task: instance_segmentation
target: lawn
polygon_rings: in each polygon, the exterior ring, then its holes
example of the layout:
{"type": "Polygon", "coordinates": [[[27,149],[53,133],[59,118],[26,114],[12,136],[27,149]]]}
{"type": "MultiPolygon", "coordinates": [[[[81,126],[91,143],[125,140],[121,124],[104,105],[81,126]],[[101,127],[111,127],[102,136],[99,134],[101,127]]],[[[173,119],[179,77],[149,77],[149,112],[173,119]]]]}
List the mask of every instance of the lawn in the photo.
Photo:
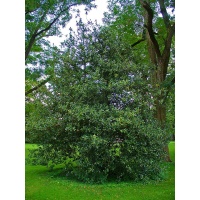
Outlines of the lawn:
{"type": "MultiPolygon", "coordinates": [[[[26,200],[174,200],[175,198],[175,143],[171,142],[169,145],[171,158],[173,162],[171,163],[165,163],[168,168],[168,172],[165,176],[164,180],[157,182],[153,181],[147,184],[139,183],[121,182],[123,183],[108,183],[101,185],[94,185],[86,184],[73,180],[67,179],[67,177],[58,176],[59,167],[53,171],[49,171],[46,167],[42,166],[36,166],[26,165],[26,169],[25,173],[26,177],[26,200]]],[[[30,144],[26,144],[26,156],[28,156],[28,149],[36,147],[30,144]]]]}

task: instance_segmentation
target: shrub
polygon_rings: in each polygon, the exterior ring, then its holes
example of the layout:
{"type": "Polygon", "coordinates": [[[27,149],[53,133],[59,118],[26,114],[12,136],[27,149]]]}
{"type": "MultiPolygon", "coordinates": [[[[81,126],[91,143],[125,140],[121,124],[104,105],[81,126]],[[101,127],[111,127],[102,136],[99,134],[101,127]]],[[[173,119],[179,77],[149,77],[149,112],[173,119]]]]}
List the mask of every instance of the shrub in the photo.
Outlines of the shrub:
{"type": "Polygon", "coordinates": [[[66,160],[70,158],[77,163],[72,172],[77,178],[85,182],[103,182],[108,179],[113,179],[118,181],[127,179],[134,180],[153,179],[158,178],[161,171],[161,163],[164,157],[164,147],[167,141],[167,135],[163,131],[147,112],[146,119],[138,114],[138,110],[132,110],[128,108],[121,110],[117,109],[114,107],[107,107],[100,105],[91,106],[87,105],[72,105],[67,114],[62,120],[65,125],[63,132],[59,132],[59,128],[55,126],[49,127],[49,132],[43,132],[40,136],[44,142],[44,137],[46,137],[44,146],[37,150],[37,156],[35,160],[41,164],[52,165],[63,163],[67,165],[66,160]]]}
{"type": "Polygon", "coordinates": [[[74,172],[79,179],[88,182],[102,182],[110,178],[118,181],[127,179],[134,180],[151,179],[158,178],[161,171],[160,165],[163,160],[164,154],[163,150],[166,143],[167,138],[156,122],[152,120],[146,121],[139,116],[135,110],[135,112],[129,109],[122,110],[118,110],[114,108],[105,110],[99,107],[94,108],[89,111],[88,109],[82,107],[82,116],[87,113],[87,117],[88,121],[82,121],[86,118],[77,119],[77,128],[81,133],[79,142],[77,143],[78,157],[77,156],[78,165],[74,172]],[[84,126],[79,130],[79,123],[84,124],[84,126]]]}

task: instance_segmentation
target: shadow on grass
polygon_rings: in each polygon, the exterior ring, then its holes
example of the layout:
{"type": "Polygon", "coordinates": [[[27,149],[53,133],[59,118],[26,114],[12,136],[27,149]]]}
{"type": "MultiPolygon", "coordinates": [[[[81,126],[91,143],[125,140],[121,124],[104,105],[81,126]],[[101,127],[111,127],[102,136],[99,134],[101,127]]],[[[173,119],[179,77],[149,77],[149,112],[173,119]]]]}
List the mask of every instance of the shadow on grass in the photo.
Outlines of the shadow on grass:
{"type": "Polygon", "coordinates": [[[104,184],[108,185],[117,184],[124,185],[147,184],[155,184],[160,183],[166,181],[169,177],[173,177],[173,179],[175,178],[173,174],[174,174],[175,162],[174,163],[175,158],[174,153],[175,149],[174,148],[174,142],[170,143],[170,153],[172,157],[172,162],[170,163],[163,163],[163,171],[159,179],[153,180],[145,180],[141,181],[125,180],[117,180],[113,177],[109,177],[107,181],[103,183],[87,183],[80,180],[71,172],[73,171],[72,167],[67,168],[63,165],[59,165],[52,169],[45,167],[47,166],[41,165],[30,165],[30,163],[25,164],[31,168],[32,173],[38,174],[40,176],[49,178],[53,180],[63,180],[67,182],[72,182],[76,184],[83,185],[104,185],[104,184]]]}
{"type": "MultiPolygon", "coordinates": [[[[129,179],[125,180],[115,180],[117,179],[113,177],[109,177],[108,180],[102,183],[90,183],[84,182],[80,180],[73,174],[71,169],[62,168],[64,167],[62,166],[57,166],[53,169],[50,169],[44,166],[41,166],[42,168],[34,170],[34,173],[38,174],[39,176],[48,178],[55,181],[60,180],[67,182],[65,183],[73,182],[73,184],[82,185],[95,186],[99,185],[116,186],[116,184],[121,186],[134,185],[143,185],[154,184],[154,185],[167,181],[171,175],[174,169],[174,163],[164,163],[164,165],[165,167],[163,172],[159,178],[155,180],[150,180],[134,181],[129,179]]],[[[35,167],[37,167],[36,164],[35,167]]]]}

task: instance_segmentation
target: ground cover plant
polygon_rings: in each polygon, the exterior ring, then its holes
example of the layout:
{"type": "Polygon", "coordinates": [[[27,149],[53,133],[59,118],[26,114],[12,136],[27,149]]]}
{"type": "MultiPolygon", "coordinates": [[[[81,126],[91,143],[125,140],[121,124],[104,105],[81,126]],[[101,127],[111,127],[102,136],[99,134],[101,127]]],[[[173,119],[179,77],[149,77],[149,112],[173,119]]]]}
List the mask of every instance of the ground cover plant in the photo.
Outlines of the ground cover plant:
{"type": "MultiPolygon", "coordinates": [[[[168,169],[166,173],[161,181],[150,181],[146,183],[122,182],[119,183],[115,182],[109,182],[101,185],[97,184],[87,184],[80,182],[76,180],[70,179],[65,176],[60,176],[59,174],[61,170],[58,165],[55,170],[51,171],[45,166],[40,166],[26,165],[26,200],[63,200],[67,199],[76,200],[110,200],[114,199],[121,200],[162,200],[175,200],[175,142],[171,142],[169,145],[170,154],[172,161],[171,163],[165,163],[168,169]]],[[[28,157],[28,149],[35,148],[32,144],[26,144],[26,157],[28,157]]]]}

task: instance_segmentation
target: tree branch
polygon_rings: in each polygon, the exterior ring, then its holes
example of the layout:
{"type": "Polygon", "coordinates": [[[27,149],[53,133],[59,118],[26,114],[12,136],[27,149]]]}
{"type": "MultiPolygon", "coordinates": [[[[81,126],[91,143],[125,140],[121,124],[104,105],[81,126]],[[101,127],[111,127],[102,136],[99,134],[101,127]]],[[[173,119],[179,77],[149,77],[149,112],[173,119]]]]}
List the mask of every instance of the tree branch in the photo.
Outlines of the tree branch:
{"type": "Polygon", "coordinates": [[[35,41],[35,39],[36,37],[34,33],[31,38],[25,51],[25,62],[28,57],[32,47],[35,41]]]}
{"type": "Polygon", "coordinates": [[[77,3],[73,3],[75,4],[72,4],[65,9],[61,11],[55,19],[44,29],[43,29],[36,34],[36,36],[37,36],[43,33],[44,32],[48,31],[57,20],[59,19],[63,12],[64,12],[70,9],[70,7],[77,5],[77,3]]]}
{"type": "Polygon", "coordinates": [[[44,85],[52,78],[50,77],[48,78],[45,80],[44,80],[39,84],[33,88],[25,92],[25,95],[27,95],[31,93],[44,85]]]}
{"type": "Polygon", "coordinates": [[[131,47],[133,47],[142,42],[146,40],[143,38],[139,40],[131,45],[131,47]]]}
{"type": "Polygon", "coordinates": [[[160,6],[160,10],[162,14],[163,18],[166,28],[168,28],[170,26],[170,22],[168,14],[166,10],[166,8],[164,4],[164,0],[158,0],[160,6]]]}
{"type": "Polygon", "coordinates": [[[25,11],[25,15],[35,11],[40,8],[40,6],[32,10],[29,10],[25,11]]]}
{"type": "Polygon", "coordinates": [[[163,73],[164,77],[165,77],[167,73],[167,69],[170,56],[170,51],[171,47],[172,39],[175,33],[175,22],[173,25],[169,27],[167,36],[164,49],[162,55],[162,59],[164,62],[164,66],[163,73]]]}
{"type": "Polygon", "coordinates": [[[147,14],[147,24],[144,26],[147,28],[149,35],[154,47],[157,57],[159,57],[160,59],[161,55],[161,54],[158,43],[155,37],[155,35],[153,29],[152,20],[153,22],[153,11],[150,6],[146,1],[140,0],[140,2],[144,9],[146,10],[147,14]]]}
{"type": "Polygon", "coordinates": [[[33,34],[34,35],[32,35],[27,47],[26,46],[25,55],[25,61],[27,59],[32,47],[35,42],[37,35],[37,31],[39,30],[41,22],[43,21],[47,13],[47,9],[43,14],[39,21],[39,22],[33,34]]]}
{"type": "Polygon", "coordinates": [[[35,30],[34,33],[31,38],[26,49],[25,54],[25,60],[26,60],[29,54],[34,43],[35,43],[36,37],[40,35],[44,32],[48,31],[52,26],[59,18],[62,14],[62,13],[66,11],[71,7],[75,5],[77,5],[77,3],[76,3],[69,5],[66,9],[62,10],[58,15],[47,27],[43,29],[38,32],[38,31],[40,27],[41,22],[43,21],[48,11],[48,10],[45,11],[38,24],[38,25],[35,30]]]}

